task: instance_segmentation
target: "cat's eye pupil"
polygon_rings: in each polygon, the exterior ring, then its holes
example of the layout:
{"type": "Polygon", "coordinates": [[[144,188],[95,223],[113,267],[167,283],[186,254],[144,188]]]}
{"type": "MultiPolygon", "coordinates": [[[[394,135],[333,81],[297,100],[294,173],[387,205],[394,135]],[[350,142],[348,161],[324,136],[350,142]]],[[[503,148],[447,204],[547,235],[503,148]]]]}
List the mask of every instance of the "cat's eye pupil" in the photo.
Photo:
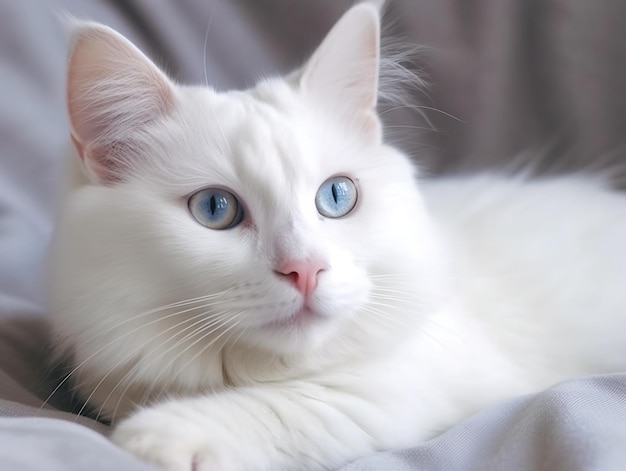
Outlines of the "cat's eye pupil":
{"type": "Polygon", "coordinates": [[[215,214],[216,208],[217,207],[216,200],[215,196],[211,196],[210,201],[210,210],[211,214],[215,214]]]}
{"type": "Polygon", "coordinates": [[[337,186],[334,182],[332,185],[332,193],[334,201],[337,202],[337,186]]]}

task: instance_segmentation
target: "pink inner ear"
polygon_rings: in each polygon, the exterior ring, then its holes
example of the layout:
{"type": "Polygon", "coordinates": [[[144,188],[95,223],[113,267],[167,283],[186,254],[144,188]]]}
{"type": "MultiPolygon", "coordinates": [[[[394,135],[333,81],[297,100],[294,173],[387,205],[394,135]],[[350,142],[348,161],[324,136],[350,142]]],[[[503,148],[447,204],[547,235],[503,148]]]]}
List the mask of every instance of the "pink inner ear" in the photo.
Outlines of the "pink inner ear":
{"type": "MultiPolygon", "coordinates": [[[[107,147],[96,148],[89,152],[89,159],[85,160],[85,149],[82,144],[75,139],[71,134],[71,139],[83,163],[87,169],[88,176],[94,174],[100,183],[105,184],[111,184],[122,181],[126,170],[122,164],[124,159],[115,158],[119,153],[124,152],[119,145],[112,144],[107,147]]],[[[130,152],[128,148],[125,152],[130,152]]]]}
{"type": "Polygon", "coordinates": [[[130,171],[129,162],[135,156],[129,146],[121,142],[115,142],[106,146],[96,147],[89,152],[89,160],[85,162],[88,166],[90,171],[97,175],[99,182],[105,184],[111,184],[122,181],[125,175],[130,171]]]}
{"type": "Polygon", "coordinates": [[[78,27],[74,40],[74,46],[70,56],[67,79],[67,103],[72,133],[72,140],[91,176],[100,182],[110,182],[119,180],[123,173],[133,166],[131,160],[137,158],[136,153],[127,151],[132,147],[136,147],[136,140],[145,126],[163,117],[171,108],[173,101],[173,86],[169,80],[154,64],[126,39],[114,31],[102,25],[88,23],[78,27]]]}

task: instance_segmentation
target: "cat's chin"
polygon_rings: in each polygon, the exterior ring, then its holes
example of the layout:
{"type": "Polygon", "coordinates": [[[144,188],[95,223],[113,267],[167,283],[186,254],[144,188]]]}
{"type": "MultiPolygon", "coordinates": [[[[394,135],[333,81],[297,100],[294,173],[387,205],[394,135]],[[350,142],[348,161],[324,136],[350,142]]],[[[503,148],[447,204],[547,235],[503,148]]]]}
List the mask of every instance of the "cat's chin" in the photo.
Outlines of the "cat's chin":
{"type": "Polygon", "coordinates": [[[303,306],[292,313],[269,321],[253,329],[248,338],[255,346],[278,353],[294,353],[318,348],[331,334],[338,320],[318,310],[307,306],[303,306]]]}
{"type": "Polygon", "coordinates": [[[307,306],[303,306],[303,307],[291,314],[271,321],[263,325],[262,328],[266,330],[274,331],[300,329],[305,329],[311,327],[313,324],[323,322],[328,322],[330,318],[307,306]]]}

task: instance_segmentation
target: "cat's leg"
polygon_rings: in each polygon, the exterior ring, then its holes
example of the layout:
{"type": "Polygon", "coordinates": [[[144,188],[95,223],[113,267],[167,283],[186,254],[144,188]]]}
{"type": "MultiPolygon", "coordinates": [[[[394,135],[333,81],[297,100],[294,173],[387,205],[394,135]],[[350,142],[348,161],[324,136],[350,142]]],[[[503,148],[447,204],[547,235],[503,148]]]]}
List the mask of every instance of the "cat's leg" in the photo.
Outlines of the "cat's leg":
{"type": "Polygon", "coordinates": [[[241,470],[300,470],[333,469],[354,459],[382,449],[405,446],[416,438],[415,421],[406,404],[397,403],[403,398],[388,397],[384,401],[381,395],[366,397],[355,393],[305,382],[289,382],[274,386],[265,385],[227,391],[204,397],[173,400],[143,409],[121,422],[112,435],[113,441],[142,458],[176,471],[241,470]]]}

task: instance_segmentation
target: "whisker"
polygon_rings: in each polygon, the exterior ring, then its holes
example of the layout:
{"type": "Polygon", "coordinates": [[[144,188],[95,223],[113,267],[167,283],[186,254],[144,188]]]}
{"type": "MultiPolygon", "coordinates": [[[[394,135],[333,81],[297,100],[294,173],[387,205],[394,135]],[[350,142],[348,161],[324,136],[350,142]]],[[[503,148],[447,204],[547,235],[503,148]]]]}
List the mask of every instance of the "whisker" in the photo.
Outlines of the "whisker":
{"type": "MultiPolygon", "coordinates": [[[[129,354],[118,360],[100,380],[93,389],[92,391],[83,404],[77,415],[80,416],[94,395],[109,375],[115,371],[119,366],[128,362],[139,350],[143,349],[148,342],[152,342],[157,338],[162,336],[188,322],[196,319],[207,314],[205,313],[201,313],[182,321],[160,332],[154,337],[146,341],[141,347],[141,349],[134,349],[129,352],[129,354]]],[[[129,371],[131,371],[136,367],[138,363],[134,364],[129,371]]],[[[188,329],[192,326],[188,326],[183,331],[188,329]]],[[[98,417],[103,409],[101,408],[98,417]]],[[[200,321],[196,321],[193,325],[200,321]]],[[[107,345],[110,346],[112,342],[107,345]]],[[[127,372],[124,377],[129,373],[127,372]]]]}
{"type": "MultiPolygon", "coordinates": [[[[111,390],[103,402],[98,414],[97,418],[99,417],[105,404],[106,404],[112,395],[122,383],[126,382],[127,385],[116,405],[116,411],[119,406],[121,399],[132,385],[132,381],[127,381],[131,375],[135,373],[143,364],[142,362],[137,362],[130,368],[118,382],[115,387],[111,390]]],[[[198,325],[206,322],[206,316],[209,312],[205,311],[189,319],[191,320],[200,319],[169,337],[168,341],[173,339],[177,336],[198,325]]],[[[157,360],[161,358],[174,349],[190,335],[193,335],[193,331],[191,334],[187,334],[184,338],[176,343],[160,354],[157,360]]],[[[181,322],[163,332],[164,333],[184,324],[186,322],[181,322]]],[[[113,366],[111,371],[118,367],[121,364],[127,362],[125,360],[113,366]]],[[[155,378],[152,383],[157,382],[155,378]]],[[[96,385],[97,390],[100,384],[96,385]]],[[[156,376],[160,378],[160,374],[156,376]]]]}
{"type": "Polygon", "coordinates": [[[385,274],[373,274],[369,275],[370,278],[375,279],[407,279],[407,280],[411,279],[413,275],[408,273],[389,273],[385,274]]]}
{"type": "MultiPolygon", "coordinates": [[[[195,330],[177,342],[176,346],[179,346],[188,340],[201,334],[202,336],[187,346],[184,350],[180,352],[174,357],[161,369],[161,373],[157,374],[153,379],[150,386],[146,390],[140,402],[143,403],[147,400],[151,392],[161,375],[168,367],[174,363],[183,355],[201,341],[225,326],[234,319],[236,319],[241,313],[238,314],[230,311],[221,314],[220,318],[201,327],[195,330]],[[209,328],[210,330],[206,332],[209,328]]],[[[181,370],[188,366],[196,357],[194,357],[188,362],[179,369],[181,370]]],[[[160,358],[171,351],[174,348],[170,348],[159,357],[160,358]]],[[[199,352],[199,354],[203,353],[207,347],[199,352]]],[[[213,342],[209,344],[209,346],[213,344],[213,342]]]]}
{"type": "MultiPolygon", "coordinates": [[[[167,318],[182,314],[181,312],[177,312],[170,315],[158,318],[148,323],[140,325],[108,343],[99,348],[76,366],[62,379],[48,396],[39,409],[41,411],[54,395],[70,378],[77,371],[93,358],[100,353],[111,346],[115,342],[121,341],[140,330],[144,329],[148,326],[161,321],[167,318]]],[[[158,335],[165,333],[173,328],[180,325],[179,323],[160,333],[158,335]]],[[[200,309],[203,307],[199,306],[193,309],[188,309],[184,311],[185,313],[194,310],[200,309]]],[[[184,320],[183,323],[196,318],[197,317],[193,316],[184,320]]]]}
{"type": "Polygon", "coordinates": [[[413,125],[390,125],[385,127],[387,128],[385,129],[406,129],[425,130],[430,131],[436,129],[433,127],[428,127],[413,125]]]}
{"type": "Polygon", "coordinates": [[[409,295],[403,296],[405,297],[399,296],[395,296],[389,295],[385,293],[381,293],[371,292],[370,295],[370,299],[383,300],[396,301],[410,305],[416,305],[416,300],[409,295]]]}
{"type": "MultiPolygon", "coordinates": [[[[87,343],[95,338],[101,337],[103,333],[107,333],[111,331],[119,328],[129,323],[150,315],[156,314],[163,311],[177,307],[182,307],[201,302],[215,299],[231,292],[234,288],[231,288],[216,294],[206,295],[182,301],[175,302],[146,311],[139,314],[128,317],[123,320],[108,327],[108,329],[104,331],[101,330],[94,334],[91,339],[86,339],[87,343]]],[[[210,304],[203,304],[186,310],[180,311],[164,316],[159,317],[156,321],[192,311],[196,309],[201,309],[221,303],[227,302],[227,299],[210,304]]],[[[145,326],[150,324],[142,324],[145,326]]]]}
{"type": "MultiPolygon", "coordinates": [[[[387,109],[380,113],[379,112],[379,116],[383,116],[388,113],[401,109],[420,110],[426,110],[436,112],[462,123],[464,122],[462,119],[456,116],[437,108],[424,105],[402,105],[387,109]]],[[[423,117],[425,116],[420,113],[423,117]]]]}
{"type": "Polygon", "coordinates": [[[372,302],[362,307],[362,309],[371,313],[378,317],[382,320],[395,322],[397,325],[414,328],[422,328],[424,334],[441,345],[443,345],[440,339],[435,338],[428,328],[434,328],[454,337],[458,337],[458,333],[445,326],[438,322],[430,316],[417,316],[414,318],[417,324],[412,324],[408,322],[403,318],[399,318],[393,315],[393,308],[394,307],[379,303],[378,304],[384,307],[389,307],[390,311],[384,311],[376,307],[371,306],[372,302]]]}
{"type": "MultiPolygon", "coordinates": [[[[420,323],[410,323],[403,319],[399,319],[386,313],[373,308],[363,307],[364,310],[374,315],[373,319],[387,323],[391,323],[403,329],[416,330],[420,329],[420,323]]],[[[445,346],[441,339],[435,337],[429,330],[425,329],[421,331],[425,336],[441,346],[445,346]]],[[[415,319],[432,325],[439,326],[434,324],[427,319],[415,319]]]]}
{"type": "Polygon", "coordinates": [[[217,1],[212,6],[212,10],[211,10],[207,27],[204,40],[203,51],[203,66],[205,82],[205,86],[209,87],[208,75],[207,70],[207,49],[209,33],[215,13],[216,9],[217,1]]]}
{"type": "MultiPolygon", "coordinates": [[[[199,356],[201,355],[224,335],[235,328],[244,320],[240,318],[238,322],[234,323],[214,339],[205,346],[195,355],[189,361],[185,363],[182,368],[184,368],[187,366],[199,356]]],[[[195,341],[194,344],[204,339],[208,335],[204,335],[201,339],[195,341]]],[[[246,311],[242,311],[234,318],[240,317],[246,311]]]]}
{"type": "MultiPolygon", "coordinates": [[[[152,361],[160,361],[169,353],[184,343],[190,338],[192,338],[205,329],[217,325],[216,330],[224,323],[224,319],[212,319],[208,324],[189,333],[172,345],[166,350],[160,353],[157,358],[152,358],[152,361]]],[[[112,417],[114,421],[120,405],[133,383],[128,377],[135,372],[139,364],[135,364],[124,376],[111,391],[104,402],[106,403],[115,390],[124,382],[126,382],[126,386],[120,395],[115,405],[112,417]]],[[[138,404],[144,404],[152,393],[162,374],[175,362],[177,358],[185,352],[185,350],[165,364],[160,372],[152,378],[150,385],[146,387],[143,395],[138,404]]],[[[193,326],[200,324],[205,323],[207,319],[201,319],[201,321],[195,322],[193,326]]],[[[182,332],[179,332],[175,335],[178,335],[182,332]]],[[[145,366],[143,362],[141,365],[145,366]]],[[[174,338],[172,336],[170,340],[174,338]]]]}
{"type": "MultiPolygon", "coordinates": [[[[391,309],[392,310],[397,309],[397,306],[392,305],[385,303],[373,301],[369,301],[368,300],[367,305],[372,306],[378,306],[391,309]]],[[[408,302],[407,302],[407,304],[413,304],[408,302]]]]}
{"type": "Polygon", "coordinates": [[[374,286],[373,290],[374,292],[389,293],[387,292],[394,293],[399,293],[409,296],[414,292],[411,290],[402,290],[397,288],[391,288],[380,286],[374,286]]]}

